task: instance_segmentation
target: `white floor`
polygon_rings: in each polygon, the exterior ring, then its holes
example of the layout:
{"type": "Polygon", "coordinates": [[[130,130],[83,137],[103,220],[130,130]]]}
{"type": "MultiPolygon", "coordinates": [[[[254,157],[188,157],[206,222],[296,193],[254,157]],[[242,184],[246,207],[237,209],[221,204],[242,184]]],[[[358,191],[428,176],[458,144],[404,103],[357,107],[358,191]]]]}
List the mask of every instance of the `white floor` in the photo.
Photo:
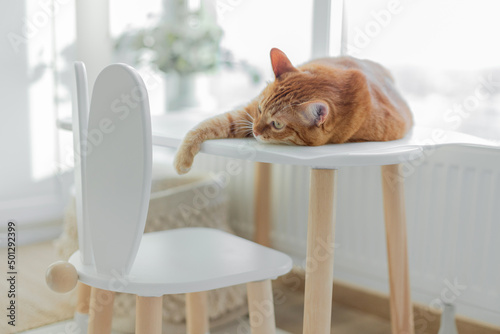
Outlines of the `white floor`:
{"type": "MultiPolygon", "coordinates": [[[[81,332],[73,320],[66,321],[51,325],[36,329],[23,332],[18,334],[48,334],[61,333],[82,334],[86,334],[81,332]]],[[[245,333],[249,333],[249,330],[243,330],[241,328],[242,326],[249,329],[248,320],[247,318],[243,317],[234,322],[223,327],[219,327],[217,330],[211,332],[210,334],[226,334],[245,333]]],[[[277,329],[277,334],[290,334],[290,333],[277,329]]],[[[127,334],[125,333],[119,332],[113,331],[112,334],[127,334]]]]}

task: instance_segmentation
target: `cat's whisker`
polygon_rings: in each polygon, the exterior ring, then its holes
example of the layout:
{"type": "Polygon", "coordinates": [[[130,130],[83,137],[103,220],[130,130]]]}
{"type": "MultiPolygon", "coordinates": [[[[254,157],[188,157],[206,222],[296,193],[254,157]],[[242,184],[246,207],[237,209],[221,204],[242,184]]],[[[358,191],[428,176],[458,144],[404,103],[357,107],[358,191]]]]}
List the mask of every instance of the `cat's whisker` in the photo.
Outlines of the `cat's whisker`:
{"type": "Polygon", "coordinates": [[[244,112],[250,117],[252,121],[254,121],[254,117],[250,115],[247,111],[244,112]]]}
{"type": "Polygon", "coordinates": [[[253,128],[253,124],[234,124],[238,127],[245,128],[253,128]]]}
{"type": "Polygon", "coordinates": [[[253,125],[253,123],[249,121],[233,121],[232,124],[239,125],[253,125]]]}
{"type": "Polygon", "coordinates": [[[253,128],[253,124],[233,124],[238,128],[251,128],[249,129],[253,128]]]}
{"type": "Polygon", "coordinates": [[[240,129],[253,129],[253,126],[251,125],[241,125],[237,127],[240,129]]]}
{"type": "Polygon", "coordinates": [[[238,120],[233,120],[232,123],[247,123],[251,124],[253,123],[249,120],[243,119],[236,119],[238,120]]]}
{"type": "Polygon", "coordinates": [[[253,132],[253,128],[251,127],[240,127],[236,132],[236,133],[240,133],[245,131],[248,132],[253,132]]]}
{"type": "Polygon", "coordinates": [[[251,135],[253,132],[249,130],[245,131],[247,132],[241,132],[241,131],[236,134],[243,136],[241,137],[246,137],[251,135]]]}
{"type": "Polygon", "coordinates": [[[239,128],[241,129],[237,129],[239,130],[235,132],[237,133],[241,133],[246,131],[249,132],[253,132],[253,129],[249,128],[239,128]]]}

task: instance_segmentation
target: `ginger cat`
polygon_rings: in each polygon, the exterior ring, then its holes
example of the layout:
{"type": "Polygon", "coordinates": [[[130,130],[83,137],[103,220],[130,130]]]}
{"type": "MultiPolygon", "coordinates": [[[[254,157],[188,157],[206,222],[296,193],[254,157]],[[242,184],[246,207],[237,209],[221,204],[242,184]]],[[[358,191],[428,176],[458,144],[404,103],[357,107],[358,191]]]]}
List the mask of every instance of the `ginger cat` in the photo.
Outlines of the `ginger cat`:
{"type": "Polygon", "coordinates": [[[402,138],[409,130],[413,123],[411,112],[407,104],[397,90],[391,74],[382,66],[372,61],[346,57],[316,59],[296,68],[282,51],[273,47],[270,54],[275,80],[266,87],[259,96],[242,109],[225,113],[203,121],[188,133],[179,148],[175,158],[174,165],[179,174],[187,173],[190,169],[195,155],[199,152],[202,142],[209,139],[253,137],[258,141],[264,143],[317,146],[332,143],[340,143],[362,141],[388,141],[402,138]]]}

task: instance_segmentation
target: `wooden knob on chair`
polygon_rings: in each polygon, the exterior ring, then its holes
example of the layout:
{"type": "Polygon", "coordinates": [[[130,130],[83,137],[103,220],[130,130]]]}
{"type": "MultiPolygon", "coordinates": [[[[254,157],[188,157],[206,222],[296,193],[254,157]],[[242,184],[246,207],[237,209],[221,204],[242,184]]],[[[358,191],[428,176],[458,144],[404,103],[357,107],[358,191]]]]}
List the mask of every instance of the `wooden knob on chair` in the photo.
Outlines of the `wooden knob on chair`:
{"type": "Polygon", "coordinates": [[[50,289],[56,292],[61,293],[65,293],[71,291],[76,285],[78,281],[78,274],[75,267],[71,264],[65,261],[58,261],[51,264],[48,268],[46,272],[46,282],[50,289]]]}

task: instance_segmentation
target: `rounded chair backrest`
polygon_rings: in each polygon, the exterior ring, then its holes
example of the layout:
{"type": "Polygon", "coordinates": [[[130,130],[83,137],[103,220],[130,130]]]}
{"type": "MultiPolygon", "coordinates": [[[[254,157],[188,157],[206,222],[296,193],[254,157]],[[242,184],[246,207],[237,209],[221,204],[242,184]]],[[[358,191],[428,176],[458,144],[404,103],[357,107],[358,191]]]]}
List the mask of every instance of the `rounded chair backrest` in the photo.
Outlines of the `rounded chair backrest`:
{"type": "Polygon", "coordinates": [[[103,69],[97,78],[93,88],[88,124],[85,171],[86,175],[86,186],[82,195],[86,203],[87,222],[90,232],[93,256],[97,272],[107,275],[127,275],[133,263],[144,231],[150,196],[152,165],[152,150],[151,125],[148,96],[144,83],[136,71],[128,65],[114,64],[103,69]]]}
{"type": "Polygon", "coordinates": [[[86,163],[86,156],[85,152],[87,128],[88,124],[89,104],[87,75],[84,62],[74,62],[76,89],[76,104],[73,108],[72,122],[74,154],[74,175],[75,203],[78,231],[78,239],[82,263],[87,264],[93,263],[92,249],[90,242],[90,232],[86,222],[86,202],[82,195],[85,191],[86,171],[84,167],[86,163]]]}

